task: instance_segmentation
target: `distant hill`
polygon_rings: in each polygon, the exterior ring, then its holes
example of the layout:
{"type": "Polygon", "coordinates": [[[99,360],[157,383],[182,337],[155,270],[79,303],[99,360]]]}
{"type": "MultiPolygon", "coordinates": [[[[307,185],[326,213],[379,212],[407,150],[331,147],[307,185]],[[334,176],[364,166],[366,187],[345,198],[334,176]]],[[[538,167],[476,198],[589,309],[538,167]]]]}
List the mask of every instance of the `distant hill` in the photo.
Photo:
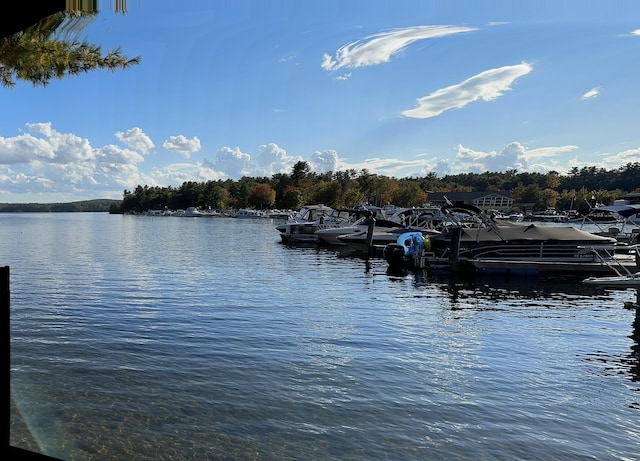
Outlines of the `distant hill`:
{"type": "Polygon", "coordinates": [[[122,200],[102,199],[91,200],[63,203],[49,203],[45,204],[35,203],[0,203],[0,213],[5,212],[115,212],[119,212],[120,207],[122,200]]]}

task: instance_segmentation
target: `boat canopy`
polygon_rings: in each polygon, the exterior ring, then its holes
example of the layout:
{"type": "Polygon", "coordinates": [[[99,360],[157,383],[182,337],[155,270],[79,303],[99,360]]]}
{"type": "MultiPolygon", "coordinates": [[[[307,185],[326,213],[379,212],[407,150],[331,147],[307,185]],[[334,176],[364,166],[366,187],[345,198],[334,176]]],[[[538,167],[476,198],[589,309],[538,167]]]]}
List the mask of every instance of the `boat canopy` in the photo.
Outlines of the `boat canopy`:
{"type": "Polygon", "coordinates": [[[598,207],[591,210],[592,211],[605,211],[615,213],[625,218],[628,218],[636,214],[640,213],[640,204],[630,204],[626,205],[611,205],[598,207]]]}

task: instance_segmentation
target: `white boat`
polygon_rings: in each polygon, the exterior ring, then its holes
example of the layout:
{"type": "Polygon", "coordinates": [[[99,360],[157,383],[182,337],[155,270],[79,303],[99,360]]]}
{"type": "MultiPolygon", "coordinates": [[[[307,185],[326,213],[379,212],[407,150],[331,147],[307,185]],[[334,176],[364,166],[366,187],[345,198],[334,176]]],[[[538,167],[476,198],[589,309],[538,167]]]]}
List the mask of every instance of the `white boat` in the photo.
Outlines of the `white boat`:
{"type": "Polygon", "coordinates": [[[582,281],[583,284],[611,288],[636,288],[640,289],[640,273],[614,276],[594,277],[588,277],[582,281]]]}
{"type": "Polygon", "coordinates": [[[205,215],[199,211],[196,207],[189,207],[185,210],[184,217],[201,217],[205,215]]]}
{"type": "Polygon", "coordinates": [[[614,260],[610,259],[604,261],[616,275],[610,276],[594,276],[586,278],[581,282],[584,284],[610,288],[637,288],[639,298],[640,296],[640,245],[633,245],[628,247],[630,248],[629,256],[634,256],[635,260],[635,267],[632,271],[628,267],[621,264],[614,264],[614,260]]]}
{"type": "Polygon", "coordinates": [[[399,219],[393,219],[387,216],[385,208],[375,207],[366,205],[354,208],[351,219],[353,222],[349,224],[318,229],[315,233],[319,243],[330,246],[344,246],[347,244],[338,237],[349,234],[359,234],[368,231],[372,219],[375,219],[375,227],[378,229],[389,230],[389,229],[401,227],[399,219]]]}
{"type": "Polygon", "coordinates": [[[346,210],[336,210],[322,204],[304,206],[293,218],[275,227],[279,233],[283,244],[300,244],[317,243],[318,239],[314,232],[323,228],[343,226],[351,223],[350,218],[350,213],[346,210]]]}
{"type": "Polygon", "coordinates": [[[171,216],[176,217],[201,217],[205,215],[199,211],[198,211],[196,207],[189,207],[185,210],[183,209],[179,209],[172,213],[171,216]]]}
{"type": "Polygon", "coordinates": [[[508,215],[508,220],[512,222],[522,222],[524,218],[524,214],[520,212],[515,212],[508,215]]]}
{"type": "Polygon", "coordinates": [[[261,219],[269,217],[267,212],[261,210],[249,209],[239,209],[234,217],[244,219],[261,219]]]}

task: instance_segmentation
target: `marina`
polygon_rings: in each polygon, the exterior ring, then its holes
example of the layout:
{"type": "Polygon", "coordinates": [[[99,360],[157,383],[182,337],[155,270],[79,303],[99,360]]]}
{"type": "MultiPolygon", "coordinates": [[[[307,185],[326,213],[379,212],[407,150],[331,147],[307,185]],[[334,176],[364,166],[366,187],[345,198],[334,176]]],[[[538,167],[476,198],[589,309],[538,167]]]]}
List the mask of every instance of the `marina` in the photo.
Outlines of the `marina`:
{"type": "Polygon", "coordinates": [[[299,459],[345,460],[558,459],[632,460],[640,450],[640,431],[638,427],[640,364],[638,353],[640,322],[635,311],[624,308],[635,300],[635,289],[612,289],[578,283],[584,278],[493,277],[483,273],[470,277],[419,271],[391,274],[384,258],[358,258],[341,249],[281,244],[274,222],[267,219],[176,219],[84,213],[14,213],[1,216],[0,258],[11,270],[10,444],[64,460],[136,459],[140,460],[299,459]],[[251,243],[248,252],[228,244],[230,238],[251,243]]]}

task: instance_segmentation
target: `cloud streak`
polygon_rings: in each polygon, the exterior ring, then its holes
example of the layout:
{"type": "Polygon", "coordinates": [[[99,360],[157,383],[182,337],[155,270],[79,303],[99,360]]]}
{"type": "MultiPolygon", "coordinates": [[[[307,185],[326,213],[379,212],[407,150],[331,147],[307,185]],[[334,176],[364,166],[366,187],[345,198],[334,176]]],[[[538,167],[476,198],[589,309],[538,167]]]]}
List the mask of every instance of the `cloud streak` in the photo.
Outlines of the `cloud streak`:
{"type": "Polygon", "coordinates": [[[598,97],[600,94],[600,87],[596,87],[592,89],[583,94],[581,98],[583,100],[592,99],[598,97]]]}
{"type": "Polygon", "coordinates": [[[389,62],[391,58],[399,53],[416,41],[447,36],[476,30],[475,28],[455,26],[440,26],[420,26],[393,30],[369,36],[342,46],[336,51],[335,55],[324,54],[321,67],[328,71],[334,71],[343,68],[355,68],[376,65],[389,62]]]}
{"type": "Polygon", "coordinates": [[[449,110],[462,108],[471,103],[480,100],[489,102],[495,100],[509,90],[515,81],[533,70],[532,65],[525,63],[497,68],[484,71],[458,84],[443,88],[417,100],[418,104],[415,108],[400,112],[404,117],[424,119],[438,116],[449,110]]]}

